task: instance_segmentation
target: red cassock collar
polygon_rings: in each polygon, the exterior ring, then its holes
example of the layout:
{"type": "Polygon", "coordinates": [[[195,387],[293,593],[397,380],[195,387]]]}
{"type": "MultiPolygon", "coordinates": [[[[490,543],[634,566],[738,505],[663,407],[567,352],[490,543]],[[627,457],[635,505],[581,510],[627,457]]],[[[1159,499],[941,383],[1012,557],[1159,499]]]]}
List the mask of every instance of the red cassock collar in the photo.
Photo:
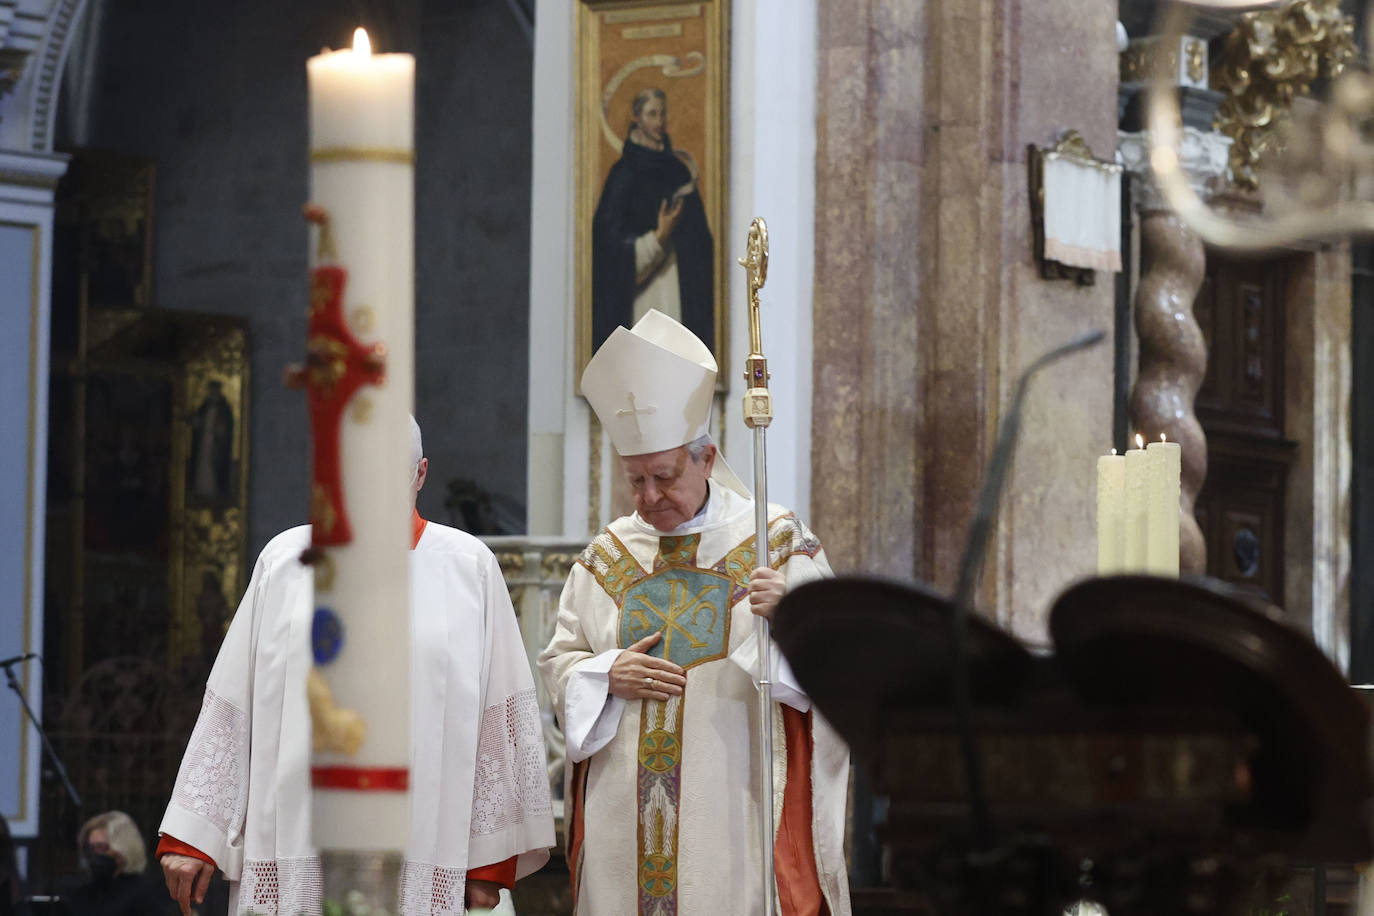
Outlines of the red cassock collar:
{"type": "Polygon", "coordinates": [[[427,521],[418,514],[418,510],[413,510],[412,521],[412,539],[411,550],[415,549],[427,525],[427,521]]]}

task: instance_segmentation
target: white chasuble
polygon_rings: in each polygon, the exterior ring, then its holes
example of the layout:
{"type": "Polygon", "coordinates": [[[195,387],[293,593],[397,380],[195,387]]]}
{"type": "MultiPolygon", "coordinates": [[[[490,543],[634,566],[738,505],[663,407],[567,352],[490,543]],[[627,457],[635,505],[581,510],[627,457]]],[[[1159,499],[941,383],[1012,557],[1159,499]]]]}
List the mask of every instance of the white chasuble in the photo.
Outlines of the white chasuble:
{"type": "MultiPolygon", "coordinates": [[[[411,686],[411,812],[400,912],[409,916],[463,913],[466,871],[517,857],[518,878],[543,867],[554,839],[543,736],[532,678],[509,596],[494,556],[477,538],[430,521],[410,557],[413,616],[411,686]]],[[[210,855],[231,882],[231,914],[320,914],[320,861],[311,841],[310,780],[311,723],[305,684],[311,662],[312,575],[297,559],[310,542],[308,525],[280,533],[263,549],[208,680],[202,711],[192,734],[160,830],[210,855]]],[[[397,626],[408,626],[403,609],[397,609],[397,626]]],[[[379,680],[397,674],[378,670],[379,680]]]]}
{"type": "MultiPolygon", "coordinates": [[[[555,635],[538,662],[565,728],[570,762],[565,806],[577,913],[583,916],[711,916],[762,911],[757,744],[756,629],[747,594],[749,574],[755,567],[753,502],[713,484],[705,514],[665,536],[634,515],[615,521],[584,550],[562,593],[555,635]],[[609,669],[620,650],[660,630],[664,637],[651,651],[687,669],[684,694],[666,701],[626,700],[609,695],[609,669]]],[[[789,754],[810,753],[811,833],[819,890],[832,916],[850,914],[843,848],[849,753],[840,738],[813,709],[810,716],[810,748],[786,746],[781,709],[775,703],[774,822],[780,824],[789,754]]],[[[820,542],[791,512],[769,505],[769,565],[785,574],[788,588],[830,574],[820,542]]],[[[774,645],[774,697],[805,713],[811,707],[774,645]]]]}

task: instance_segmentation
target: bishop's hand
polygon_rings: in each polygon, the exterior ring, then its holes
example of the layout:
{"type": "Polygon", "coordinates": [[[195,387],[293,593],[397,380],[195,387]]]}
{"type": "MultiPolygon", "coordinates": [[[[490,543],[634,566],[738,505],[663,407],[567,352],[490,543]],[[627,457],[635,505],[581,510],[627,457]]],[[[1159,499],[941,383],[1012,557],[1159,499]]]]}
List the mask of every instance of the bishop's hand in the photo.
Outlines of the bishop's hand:
{"type": "Polygon", "coordinates": [[[656,632],[632,644],[620,653],[609,671],[609,690],[612,695],[625,699],[652,699],[666,701],[672,696],[682,695],[686,682],[685,670],[669,660],[644,654],[664,637],[662,632],[656,632]]]}
{"type": "Polygon", "coordinates": [[[749,582],[749,593],[751,612],[772,622],[775,608],[786,592],[785,576],[780,572],[769,567],[759,567],[752,571],[749,582]]]}

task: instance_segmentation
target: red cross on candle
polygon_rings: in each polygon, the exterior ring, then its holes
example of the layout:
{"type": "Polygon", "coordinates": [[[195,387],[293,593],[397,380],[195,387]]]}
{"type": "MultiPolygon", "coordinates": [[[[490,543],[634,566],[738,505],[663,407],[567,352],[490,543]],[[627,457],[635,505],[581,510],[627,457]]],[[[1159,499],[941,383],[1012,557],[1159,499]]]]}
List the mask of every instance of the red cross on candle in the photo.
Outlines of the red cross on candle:
{"type": "MultiPolygon", "coordinates": [[[[385,344],[363,344],[356,339],[345,321],[343,303],[348,271],[341,265],[329,263],[312,268],[306,366],[288,372],[288,382],[306,388],[313,438],[313,483],[311,505],[312,542],[315,547],[345,544],[353,538],[344,498],[340,453],[340,428],[345,410],[354,394],[365,385],[381,385],[385,380],[385,344]]],[[[306,207],[306,219],[320,225],[320,257],[332,259],[334,249],[327,213],[319,206],[306,207]]]]}

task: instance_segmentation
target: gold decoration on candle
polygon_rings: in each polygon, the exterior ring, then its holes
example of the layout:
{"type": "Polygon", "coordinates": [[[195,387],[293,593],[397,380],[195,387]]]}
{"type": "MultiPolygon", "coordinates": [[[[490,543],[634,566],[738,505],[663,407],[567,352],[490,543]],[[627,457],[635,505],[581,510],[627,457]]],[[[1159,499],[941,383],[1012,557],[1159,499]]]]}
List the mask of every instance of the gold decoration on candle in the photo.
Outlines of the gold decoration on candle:
{"type": "Polygon", "coordinates": [[[358,395],[354,400],[351,407],[351,413],[353,420],[357,423],[363,424],[367,423],[371,420],[373,413],[373,403],[370,399],[363,395],[358,395]]]}
{"type": "Polygon", "coordinates": [[[348,347],[340,340],[322,335],[311,336],[307,346],[307,369],[309,376],[309,383],[327,391],[334,388],[347,372],[348,347]]]}
{"type": "Polygon", "coordinates": [[[366,737],[366,724],[356,711],[340,707],[335,703],[332,690],[317,668],[311,667],[307,679],[307,692],[312,722],[313,749],[318,752],[335,752],[351,756],[357,753],[366,737]]]}
{"type": "Polygon", "coordinates": [[[361,334],[369,334],[375,329],[375,313],[371,306],[363,305],[357,305],[350,313],[349,320],[353,330],[361,334]]]}
{"type": "Polygon", "coordinates": [[[323,533],[327,535],[332,532],[337,522],[337,516],[331,501],[323,487],[315,484],[312,495],[311,524],[319,527],[323,533]]]}
{"type": "Polygon", "coordinates": [[[321,550],[318,557],[313,563],[315,572],[315,586],[317,592],[327,592],[332,590],[336,572],[335,566],[332,558],[327,551],[321,550]]]}
{"type": "MultiPolygon", "coordinates": [[[[307,204],[304,209],[304,216],[307,222],[317,225],[319,229],[317,248],[317,258],[322,263],[331,263],[337,260],[337,251],[328,210],[318,204],[307,204]]],[[[330,299],[332,291],[328,285],[317,278],[312,289],[311,315],[324,306],[330,299]]]]}
{"type": "Polygon", "coordinates": [[[311,161],[317,163],[356,162],[384,162],[410,165],[414,164],[414,152],[405,149],[378,147],[331,147],[311,151],[310,156],[311,161]]]}

